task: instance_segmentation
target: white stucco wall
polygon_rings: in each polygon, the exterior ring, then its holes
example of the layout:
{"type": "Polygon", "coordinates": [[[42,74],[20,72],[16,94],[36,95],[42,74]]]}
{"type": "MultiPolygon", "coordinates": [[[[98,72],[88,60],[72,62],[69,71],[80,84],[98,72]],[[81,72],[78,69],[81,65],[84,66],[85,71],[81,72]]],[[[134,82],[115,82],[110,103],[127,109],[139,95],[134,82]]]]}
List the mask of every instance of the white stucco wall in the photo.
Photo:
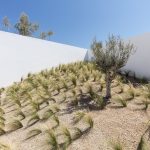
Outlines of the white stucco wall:
{"type": "Polygon", "coordinates": [[[135,45],[136,49],[136,50],[135,54],[131,56],[126,66],[125,65],[125,69],[130,70],[135,72],[137,76],[141,77],[145,77],[149,79],[150,79],[150,33],[146,33],[142,35],[129,38],[130,41],[135,45]]]}
{"type": "MultiPolygon", "coordinates": [[[[132,54],[131,56],[128,61],[128,62],[124,68],[123,69],[132,71],[132,73],[135,72],[136,74],[136,76],[141,77],[145,77],[149,79],[150,81],[150,33],[145,33],[145,34],[129,38],[130,39],[125,39],[125,41],[129,41],[134,44],[135,48],[136,46],[136,51],[133,56],[132,54]]],[[[88,54],[87,55],[90,60],[93,56],[91,50],[88,50],[88,54]]]]}
{"type": "MultiPolygon", "coordinates": [[[[88,59],[92,59],[91,58],[92,55],[90,50],[87,51],[86,49],[76,47],[58,43],[42,40],[30,37],[21,36],[19,35],[0,31],[0,87],[9,85],[15,81],[19,81],[21,77],[26,75],[29,72],[37,72],[42,70],[48,68],[59,65],[59,64],[66,63],[88,59]]],[[[138,76],[150,78],[150,67],[149,69],[150,63],[150,33],[147,33],[142,35],[129,38],[128,40],[129,40],[135,45],[137,49],[135,54],[131,56],[127,64],[124,68],[128,70],[134,71],[138,76]]]]}
{"type": "Polygon", "coordinates": [[[85,59],[87,50],[85,49],[67,45],[38,39],[19,35],[0,31],[0,87],[2,86],[6,86],[16,81],[20,80],[21,77],[26,75],[29,72],[37,72],[43,69],[49,68],[53,66],[56,66],[62,63],[67,63],[76,61],[80,61],[85,59]]]}

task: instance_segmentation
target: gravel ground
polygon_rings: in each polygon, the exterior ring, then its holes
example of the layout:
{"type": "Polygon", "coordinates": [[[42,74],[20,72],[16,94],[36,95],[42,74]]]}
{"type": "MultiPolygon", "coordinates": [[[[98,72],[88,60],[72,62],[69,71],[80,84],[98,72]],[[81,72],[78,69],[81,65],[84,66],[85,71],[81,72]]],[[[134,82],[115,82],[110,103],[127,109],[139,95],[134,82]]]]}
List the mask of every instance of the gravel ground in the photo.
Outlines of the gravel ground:
{"type": "MultiPolygon", "coordinates": [[[[135,111],[128,108],[111,108],[109,104],[104,110],[96,111],[89,112],[90,116],[92,117],[94,121],[94,125],[93,129],[89,130],[91,131],[85,135],[84,135],[79,139],[75,141],[69,146],[68,150],[111,150],[111,146],[110,142],[112,141],[116,141],[116,140],[121,142],[125,150],[136,150],[139,141],[146,128],[147,123],[148,121],[148,117],[144,111],[135,111]]],[[[46,143],[46,137],[43,133],[33,138],[28,140],[24,140],[26,137],[27,132],[31,129],[35,128],[42,128],[47,125],[47,126],[52,123],[48,121],[44,123],[39,122],[32,126],[26,129],[22,128],[11,133],[0,136],[0,141],[1,141],[9,145],[11,145],[12,150],[48,150],[49,148],[46,143]]],[[[59,115],[59,119],[63,122],[63,125],[69,125],[73,116],[74,115],[70,113],[70,114],[59,115]]],[[[26,124],[26,120],[24,120],[23,122],[24,126],[26,124]]]]}

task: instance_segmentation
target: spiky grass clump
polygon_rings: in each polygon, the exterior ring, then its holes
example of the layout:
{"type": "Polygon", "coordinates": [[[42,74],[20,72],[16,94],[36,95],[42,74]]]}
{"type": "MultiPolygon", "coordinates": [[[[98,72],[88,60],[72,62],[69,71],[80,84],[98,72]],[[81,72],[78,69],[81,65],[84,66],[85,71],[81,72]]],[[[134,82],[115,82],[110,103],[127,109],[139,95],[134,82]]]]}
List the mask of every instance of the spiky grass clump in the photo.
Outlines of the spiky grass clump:
{"type": "Polygon", "coordinates": [[[90,96],[93,100],[95,97],[95,93],[92,85],[88,84],[86,86],[87,92],[90,96]]]}
{"type": "Polygon", "coordinates": [[[149,149],[143,137],[144,136],[142,136],[138,145],[137,150],[149,150],[149,149]]]}
{"type": "Polygon", "coordinates": [[[59,105],[55,104],[54,104],[49,108],[54,112],[52,113],[56,113],[60,111],[60,109],[59,105]]]}
{"type": "Polygon", "coordinates": [[[104,109],[105,105],[104,99],[103,96],[96,94],[95,98],[96,97],[95,99],[96,105],[99,109],[104,109]]]}
{"type": "Polygon", "coordinates": [[[21,120],[25,119],[25,114],[20,110],[19,110],[15,113],[15,117],[19,117],[19,120],[21,120]]]}
{"type": "Polygon", "coordinates": [[[69,146],[72,142],[72,139],[70,131],[65,127],[63,127],[62,130],[63,135],[65,139],[65,144],[66,146],[65,147],[69,146]]]}
{"type": "Polygon", "coordinates": [[[0,135],[2,135],[6,133],[4,129],[0,128],[0,135]]]}
{"type": "Polygon", "coordinates": [[[4,120],[3,122],[1,119],[0,124],[0,128],[2,128],[2,130],[5,126],[4,120]]]}
{"type": "Polygon", "coordinates": [[[43,132],[39,129],[32,129],[34,130],[30,130],[27,134],[26,140],[27,139],[29,139],[38,135],[42,133],[43,132]]]}
{"type": "Polygon", "coordinates": [[[59,148],[59,144],[57,140],[57,138],[53,131],[51,130],[49,130],[48,133],[48,144],[50,145],[50,149],[53,150],[58,150],[59,148]]]}
{"type": "Polygon", "coordinates": [[[145,99],[150,100],[150,92],[149,91],[145,93],[144,96],[145,99]]]}
{"type": "Polygon", "coordinates": [[[38,114],[37,113],[33,113],[33,114],[30,118],[27,123],[27,127],[30,126],[31,126],[40,120],[40,118],[38,114]]]}
{"type": "Polygon", "coordinates": [[[62,80],[61,81],[64,89],[67,90],[69,89],[67,82],[68,81],[65,81],[64,79],[62,80]]]}
{"type": "Polygon", "coordinates": [[[76,96],[70,101],[69,106],[76,107],[78,106],[79,100],[77,96],[76,96]]]}
{"type": "Polygon", "coordinates": [[[0,150],[11,150],[10,147],[2,143],[0,143],[0,150]]]}
{"type": "Polygon", "coordinates": [[[38,102],[31,101],[31,105],[35,111],[39,111],[40,110],[40,106],[38,102]]]}
{"type": "Polygon", "coordinates": [[[54,115],[53,115],[52,119],[55,121],[56,125],[53,127],[55,128],[59,126],[60,124],[60,122],[58,116],[54,115]]]}
{"type": "Polygon", "coordinates": [[[81,86],[79,89],[78,87],[78,91],[81,96],[83,93],[81,86]]]}
{"type": "Polygon", "coordinates": [[[146,111],[147,110],[150,103],[150,101],[146,99],[147,100],[143,100],[142,102],[144,106],[144,108],[142,108],[146,111]]]}
{"type": "Polygon", "coordinates": [[[95,82],[99,79],[101,78],[101,74],[99,72],[95,71],[92,73],[93,78],[93,82],[95,82]]]}
{"type": "Polygon", "coordinates": [[[9,123],[6,125],[8,129],[8,132],[14,131],[23,127],[22,123],[18,120],[13,120],[13,121],[9,123]]]}
{"type": "Polygon", "coordinates": [[[73,97],[77,95],[77,93],[75,89],[72,89],[71,92],[73,97]]]}
{"type": "Polygon", "coordinates": [[[4,110],[0,107],[0,115],[1,115],[5,114],[4,110]]]}
{"type": "Polygon", "coordinates": [[[116,141],[118,142],[111,142],[111,146],[113,150],[123,150],[123,148],[120,142],[116,141]]]}
{"type": "Polygon", "coordinates": [[[4,122],[6,119],[2,116],[0,116],[0,122],[4,122]]]}
{"type": "Polygon", "coordinates": [[[127,93],[129,97],[128,96],[127,100],[131,100],[135,98],[136,95],[135,90],[135,89],[131,84],[130,87],[127,91],[127,93]]]}
{"type": "Polygon", "coordinates": [[[86,124],[90,127],[88,128],[93,128],[94,123],[92,117],[88,115],[87,114],[84,118],[85,123],[88,123],[86,124]]]}
{"type": "Polygon", "coordinates": [[[123,107],[127,107],[127,101],[123,99],[123,97],[119,95],[114,99],[117,103],[118,103],[123,107]]]}
{"type": "Polygon", "coordinates": [[[72,139],[75,140],[81,137],[83,133],[82,134],[82,130],[76,127],[75,126],[74,131],[75,131],[73,136],[72,139]]]}
{"type": "Polygon", "coordinates": [[[21,103],[19,99],[14,99],[15,104],[19,107],[21,107],[21,103]]]}
{"type": "Polygon", "coordinates": [[[84,76],[85,81],[87,81],[91,78],[90,77],[89,73],[85,71],[84,76]]]}
{"type": "Polygon", "coordinates": [[[4,128],[5,124],[5,120],[7,120],[2,116],[0,116],[0,128],[4,128]]]}
{"type": "Polygon", "coordinates": [[[86,114],[83,112],[77,112],[74,117],[73,120],[73,124],[75,124],[82,120],[83,118],[86,114]]]}
{"type": "Polygon", "coordinates": [[[42,119],[40,120],[45,121],[48,119],[53,115],[54,115],[54,112],[50,109],[46,111],[45,111],[42,116],[42,119]]]}
{"type": "Polygon", "coordinates": [[[72,83],[74,86],[75,88],[77,85],[77,77],[75,75],[71,75],[70,79],[72,83]]]}
{"type": "Polygon", "coordinates": [[[56,90],[59,94],[60,92],[61,88],[59,84],[57,84],[54,86],[54,90],[56,90]]]}
{"type": "Polygon", "coordinates": [[[61,96],[61,100],[57,103],[61,104],[65,102],[66,102],[67,98],[66,92],[65,94],[64,92],[61,96]]]}

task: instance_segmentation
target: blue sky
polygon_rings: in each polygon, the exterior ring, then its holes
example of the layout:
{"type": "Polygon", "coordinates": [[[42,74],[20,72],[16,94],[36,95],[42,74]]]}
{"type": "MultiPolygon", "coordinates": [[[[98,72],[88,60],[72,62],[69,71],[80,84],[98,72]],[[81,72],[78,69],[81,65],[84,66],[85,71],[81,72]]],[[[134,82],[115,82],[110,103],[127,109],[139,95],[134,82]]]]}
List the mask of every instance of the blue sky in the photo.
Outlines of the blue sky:
{"type": "Polygon", "coordinates": [[[17,21],[22,11],[29,15],[31,21],[36,22],[40,24],[40,31],[44,31],[51,30],[55,33],[51,38],[52,41],[73,45],[85,48],[89,48],[92,40],[95,37],[100,40],[105,40],[109,33],[119,35],[124,38],[128,38],[128,37],[142,34],[146,32],[150,32],[150,0],[0,0],[0,17],[1,21],[4,16],[8,16],[13,24],[17,21]]]}

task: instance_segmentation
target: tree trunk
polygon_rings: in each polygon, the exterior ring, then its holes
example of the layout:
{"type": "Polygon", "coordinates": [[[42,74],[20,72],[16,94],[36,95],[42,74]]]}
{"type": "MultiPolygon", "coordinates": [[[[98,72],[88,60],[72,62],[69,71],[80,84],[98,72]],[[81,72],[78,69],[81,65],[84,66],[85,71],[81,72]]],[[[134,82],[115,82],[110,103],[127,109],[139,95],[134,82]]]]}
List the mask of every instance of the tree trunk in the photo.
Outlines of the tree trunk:
{"type": "Polygon", "coordinates": [[[106,74],[106,98],[105,96],[106,100],[106,101],[110,101],[109,100],[111,97],[111,76],[109,72],[107,73],[106,74]]]}

